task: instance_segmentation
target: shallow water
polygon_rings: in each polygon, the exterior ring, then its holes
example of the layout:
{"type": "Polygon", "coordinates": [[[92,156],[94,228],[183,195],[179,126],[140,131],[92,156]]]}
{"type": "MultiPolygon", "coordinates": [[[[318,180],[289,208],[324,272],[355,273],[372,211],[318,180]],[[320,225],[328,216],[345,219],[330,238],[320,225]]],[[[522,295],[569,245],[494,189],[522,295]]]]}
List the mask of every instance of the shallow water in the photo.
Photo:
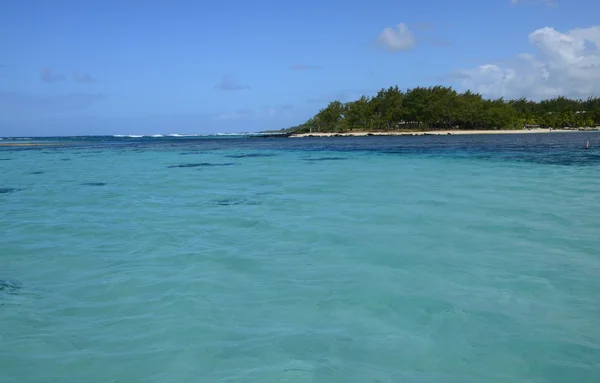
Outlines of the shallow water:
{"type": "Polygon", "coordinates": [[[20,282],[20,288],[0,290],[0,382],[596,382],[600,381],[600,134],[593,133],[494,136],[322,138],[316,139],[205,137],[36,139],[56,146],[0,148],[0,214],[0,280],[20,282]]]}

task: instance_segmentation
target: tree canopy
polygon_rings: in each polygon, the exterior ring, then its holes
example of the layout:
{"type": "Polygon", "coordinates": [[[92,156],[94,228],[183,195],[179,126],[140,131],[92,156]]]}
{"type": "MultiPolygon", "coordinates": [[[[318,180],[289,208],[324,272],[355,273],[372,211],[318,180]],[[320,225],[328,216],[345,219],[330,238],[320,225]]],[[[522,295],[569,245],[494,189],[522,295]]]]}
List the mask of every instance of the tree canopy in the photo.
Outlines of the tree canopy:
{"type": "Polygon", "coordinates": [[[411,130],[482,129],[521,129],[530,127],[553,128],[574,128],[600,126],[600,98],[591,97],[586,100],[574,100],[563,97],[554,98],[537,102],[522,98],[516,100],[486,99],[481,95],[468,90],[462,93],[458,93],[450,87],[439,86],[414,88],[403,91],[397,86],[379,90],[374,97],[363,96],[359,99],[351,102],[332,101],[304,124],[291,128],[296,132],[339,132],[355,130],[366,131],[411,130]]]}

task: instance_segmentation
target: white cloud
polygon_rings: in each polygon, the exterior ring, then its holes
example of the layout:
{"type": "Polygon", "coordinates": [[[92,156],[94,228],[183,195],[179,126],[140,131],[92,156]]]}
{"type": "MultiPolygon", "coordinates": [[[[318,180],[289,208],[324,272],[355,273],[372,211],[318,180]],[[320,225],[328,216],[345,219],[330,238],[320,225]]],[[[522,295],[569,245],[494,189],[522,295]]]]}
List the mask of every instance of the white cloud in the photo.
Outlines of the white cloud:
{"type": "Polygon", "coordinates": [[[391,51],[403,51],[411,49],[415,44],[415,38],[404,23],[400,23],[395,29],[389,27],[384,29],[377,38],[375,42],[377,46],[383,49],[391,51]]]}
{"type": "Polygon", "coordinates": [[[550,27],[540,28],[529,35],[529,41],[537,50],[536,55],[526,53],[518,55],[506,65],[494,64],[482,65],[476,68],[458,71],[456,75],[462,86],[490,97],[499,97],[516,98],[525,96],[535,99],[553,97],[561,95],[570,97],[583,98],[594,95],[598,96],[600,92],[600,26],[581,28],[562,33],[550,27]]]}

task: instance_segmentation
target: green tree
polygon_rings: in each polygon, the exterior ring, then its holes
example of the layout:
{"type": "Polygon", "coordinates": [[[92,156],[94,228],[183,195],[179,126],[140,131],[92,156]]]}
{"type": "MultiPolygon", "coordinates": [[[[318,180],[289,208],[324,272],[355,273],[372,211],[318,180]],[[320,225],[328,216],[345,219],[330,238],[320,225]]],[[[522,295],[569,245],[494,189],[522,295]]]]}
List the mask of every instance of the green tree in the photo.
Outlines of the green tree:
{"type": "Polygon", "coordinates": [[[468,90],[462,93],[458,93],[450,87],[439,86],[427,87],[417,87],[404,92],[396,86],[380,89],[374,97],[363,96],[359,99],[344,104],[339,101],[333,101],[305,123],[290,129],[299,132],[324,132],[343,131],[355,129],[366,130],[417,129],[514,129],[538,125],[542,127],[579,127],[600,125],[600,97],[591,97],[586,100],[579,100],[557,97],[537,102],[523,98],[506,101],[502,99],[484,99],[481,95],[468,90]]]}

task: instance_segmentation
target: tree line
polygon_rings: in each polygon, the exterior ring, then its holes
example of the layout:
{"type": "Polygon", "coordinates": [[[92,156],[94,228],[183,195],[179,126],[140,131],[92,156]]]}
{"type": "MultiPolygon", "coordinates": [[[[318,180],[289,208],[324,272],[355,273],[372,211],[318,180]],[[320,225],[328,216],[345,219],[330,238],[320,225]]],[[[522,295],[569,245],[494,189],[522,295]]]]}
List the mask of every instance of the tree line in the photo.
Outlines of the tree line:
{"type": "Polygon", "coordinates": [[[522,98],[514,100],[494,99],[484,99],[481,95],[468,90],[462,93],[458,93],[450,87],[438,86],[409,89],[403,92],[396,86],[380,90],[374,97],[363,96],[358,100],[345,103],[333,101],[306,122],[288,130],[296,133],[311,132],[341,132],[354,130],[367,131],[411,130],[482,129],[563,128],[593,127],[600,125],[600,98],[591,97],[586,100],[575,100],[562,97],[558,97],[537,102],[522,98]]]}

